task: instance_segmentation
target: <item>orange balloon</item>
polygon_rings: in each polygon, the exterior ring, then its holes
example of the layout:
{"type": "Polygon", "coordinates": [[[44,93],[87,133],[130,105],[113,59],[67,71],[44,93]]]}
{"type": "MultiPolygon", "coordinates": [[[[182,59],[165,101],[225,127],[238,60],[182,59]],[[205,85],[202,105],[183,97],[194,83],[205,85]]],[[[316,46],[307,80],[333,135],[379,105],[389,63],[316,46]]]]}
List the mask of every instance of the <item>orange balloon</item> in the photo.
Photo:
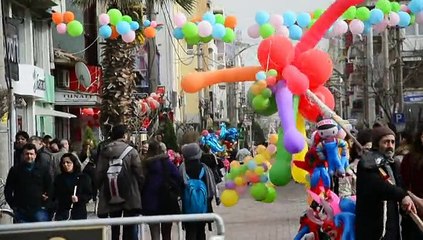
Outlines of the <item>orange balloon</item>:
{"type": "Polygon", "coordinates": [[[54,12],[52,15],[52,20],[56,25],[62,23],[63,21],[63,14],[59,12],[54,12]]]}
{"type": "Polygon", "coordinates": [[[63,19],[65,23],[68,23],[74,20],[75,18],[74,13],[69,11],[66,11],[63,15],[63,19]]]}
{"type": "Polygon", "coordinates": [[[242,67],[222,69],[221,70],[205,72],[194,72],[190,74],[183,77],[181,84],[183,90],[188,93],[193,93],[197,92],[203,88],[215,84],[226,82],[236,82],[255,81],[255,74],[259,71],[263,69],[259,66],[252,66],[248,67],[242,67]]]}
{"type": "Polygon", "coordinates": [[[256,96],[260,94],[262,90],[258,85],[254,84],[253,85],[252,84],[250,88],[251,94],[252,92],[254,96],[256,96]]]}
{"type": "Polygon", "coordinates": [[[237,23],[237,18],[234,16],[227,16],[224,23],[225,27],[227,27],[233,29],[236,27],[237,23]]]}
{"type": "Polygon", "coordinates": [[[263,80],[261,81],[257,81],[253,84],[257,86],[258,86],[258,87],[260,90],[261,91],[267,87],[267,82],[263,80]]]}
{"type": "Polygon", "coordinates": [[[156,29],[153,27],[148,27],[144,29],[143,32],[145,37],[148,38],[154,38],[156,35],[156,29]]]}
{"type": "Polygon", "coordinates": [[[191,22],[197,23],[202,21],[202,17],[196,16],[197,17],[193,17],[191,20],[191,22]]]}
{"type": "Polygon", "coordinates": [[[112,25],[111,27],[112,29],[112,33],[110,37],[110,39],[113,39],[114,40],[118,38],[120,34],[117,32],[116,27],[112,25]]]}

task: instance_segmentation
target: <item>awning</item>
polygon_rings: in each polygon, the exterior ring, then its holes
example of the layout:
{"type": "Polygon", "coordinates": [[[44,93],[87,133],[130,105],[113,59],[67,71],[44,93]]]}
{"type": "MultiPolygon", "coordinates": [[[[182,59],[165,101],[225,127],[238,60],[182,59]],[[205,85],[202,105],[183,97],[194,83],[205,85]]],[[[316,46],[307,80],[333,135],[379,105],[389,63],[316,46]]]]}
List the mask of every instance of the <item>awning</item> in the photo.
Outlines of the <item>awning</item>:
{"type": "Polygon", "coordinates": [[[43,108],[39,106],[35,106],[34,113],[35,111],[35,115],[42,116],[49,116],[65,118],[76,118],[77,116],[72,114],[60,111],[49,109],[43,108]]]}

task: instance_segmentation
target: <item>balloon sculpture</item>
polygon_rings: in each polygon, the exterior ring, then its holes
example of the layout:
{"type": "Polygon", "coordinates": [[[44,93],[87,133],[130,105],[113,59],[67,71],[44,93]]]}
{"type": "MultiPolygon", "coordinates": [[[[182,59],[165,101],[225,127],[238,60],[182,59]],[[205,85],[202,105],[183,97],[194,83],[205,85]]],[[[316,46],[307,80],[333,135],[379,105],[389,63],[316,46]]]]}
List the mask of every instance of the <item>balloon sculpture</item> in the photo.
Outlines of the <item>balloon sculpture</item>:
{"type": "Polygon", "coordinates": [[[63,13],[59,12],[56,12],[52,13],[52,20],[56,25],[56,29],[59,34],[63,34],[67,33],[72,37],[76,37],[80,36],[83,32],[84,30],[83,26],[79,21],[75,20],[75,18],[74,13],[70,11],[67,11],[63,13]]]}
{"type": "Polygon", "coordinates": [[[223,146],[220,145],[216,135],[213,133],[209,133],[209,131],[205,130],[203,130],[201,134],[202,136],[200,142],[201,145],[208,145],[213,153],[223,152],[224,150],[223,146]]]}

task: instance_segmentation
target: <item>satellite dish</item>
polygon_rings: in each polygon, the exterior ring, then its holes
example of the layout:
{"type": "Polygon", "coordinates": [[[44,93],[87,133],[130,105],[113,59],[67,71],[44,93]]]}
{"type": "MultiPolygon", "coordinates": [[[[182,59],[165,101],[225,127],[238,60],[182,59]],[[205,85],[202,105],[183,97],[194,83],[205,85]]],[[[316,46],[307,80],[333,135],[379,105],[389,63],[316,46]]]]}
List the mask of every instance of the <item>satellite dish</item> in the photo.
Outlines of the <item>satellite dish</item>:
{"type": "Polygon", "coordinates": [[[88,68],[85,64],[81,62],[77,62],[75,65],[75,71],[77,79],[81,85],[82,85],[86,88],[90,86],[91,82],[91,75],[88,68]]]}

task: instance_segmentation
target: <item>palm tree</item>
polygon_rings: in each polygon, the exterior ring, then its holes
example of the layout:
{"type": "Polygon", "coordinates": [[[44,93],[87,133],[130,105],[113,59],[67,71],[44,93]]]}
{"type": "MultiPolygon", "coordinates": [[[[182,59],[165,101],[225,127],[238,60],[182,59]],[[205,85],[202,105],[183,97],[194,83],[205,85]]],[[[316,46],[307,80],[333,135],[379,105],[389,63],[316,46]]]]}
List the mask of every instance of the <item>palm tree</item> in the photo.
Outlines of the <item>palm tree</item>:
{"type": "MultiPolygon", "coordinates": [[[[102,51],[103,83],[100,95],[102,99],[101,110],[100,123],[103,129],[103,135],[107,137],[109,128],[104,128],[104,125],[109,124],[113,125],[122,123],[128,126],[134,126],[130,123],[135,119],[133,115],[134,111],[132,94],[135,92],[134,58],[137,45],[142,44],[141,41],[130,43],[124,43],[120,37],[114,40],[107,38],[102,47],[102,51]]],[[[74,4],[83,8],[87,9],[96,4],[100,4],[109,8],[117,8],[124,14],[129,15],[135,20],[141,21],[143,14],[143,2],[139,0],[73,0],[74,4]]],[[[145,4],[148,16],[154,15],[154,5],[168,4],[169,2],[176,3],[189,13],[195,8],[195,0],[146,0],[145,4]]],[[[148,44],[155,43],[154,40],[148,44]]]]}

